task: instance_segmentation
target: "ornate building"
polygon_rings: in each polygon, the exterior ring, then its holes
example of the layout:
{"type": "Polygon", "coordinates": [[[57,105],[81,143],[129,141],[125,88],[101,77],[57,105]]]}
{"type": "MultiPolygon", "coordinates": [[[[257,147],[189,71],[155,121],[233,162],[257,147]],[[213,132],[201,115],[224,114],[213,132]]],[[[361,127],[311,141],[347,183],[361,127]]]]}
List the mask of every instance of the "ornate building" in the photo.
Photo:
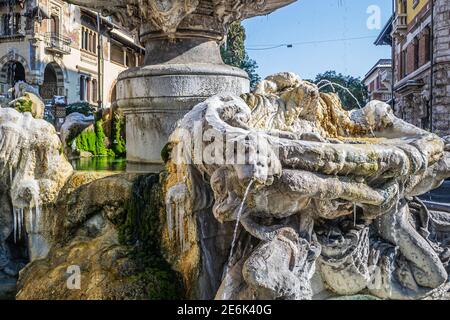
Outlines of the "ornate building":
{"type": "Polygon", "coordinates": [[[430,130],[441,135],[450,135],[450,0],[395,0],[395,12],[394,16],[383,30],[375,44],[381,45],[389,43],[393,45],[394,86],[395,98],[394,102],[396,114],[414,125],[430,130]]]}
{"type": "Polygon", "coordinates": [[[22,80],[34,86],[45,100],[50,100],[55,96],[65,96],[68,103],[86,101],[96,105],[100,99],[105,108],[115,100],[115,85],[118,74],[128,68],[140,65],[143,58],[143,48],[137,44],[136,37],[114,24],[108,19],[100,18],[93,12],[59,0],[0,0],[0,94],[5,95],[15,82],[22,80]]]}
{"type": "Polygon", "coordinates": [[[378,100],[390,103],[392,96],[392,61],[389,59],[380,59],[371,69],[366,75],[363,81],[368,90],[369,100],[378,100]]]}

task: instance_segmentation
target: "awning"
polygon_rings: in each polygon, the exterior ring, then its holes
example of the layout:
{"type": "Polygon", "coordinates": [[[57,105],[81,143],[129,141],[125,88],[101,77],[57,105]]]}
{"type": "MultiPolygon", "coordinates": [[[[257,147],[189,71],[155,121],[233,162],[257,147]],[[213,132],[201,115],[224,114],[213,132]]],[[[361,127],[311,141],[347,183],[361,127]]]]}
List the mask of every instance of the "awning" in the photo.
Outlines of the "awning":
{"type": "Polygon", "coordinates": [[[143,51],[146,49],[145,48],[135,42],[133,38],[115,29],[111,29],[110,32],[111,38],[112,38],[121,43],[129,46],[139,51],[143,51]]]}

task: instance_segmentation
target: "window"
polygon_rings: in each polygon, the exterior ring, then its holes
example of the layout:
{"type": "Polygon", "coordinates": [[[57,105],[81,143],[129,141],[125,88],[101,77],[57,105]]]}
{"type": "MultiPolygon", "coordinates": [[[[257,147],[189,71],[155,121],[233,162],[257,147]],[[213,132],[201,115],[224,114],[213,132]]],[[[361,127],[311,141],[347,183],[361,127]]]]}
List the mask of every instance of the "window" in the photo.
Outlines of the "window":
{"type": "Polygon", "coordinates": [[[84,26],[82,26],[81,31],[81,49],[96,55],[97,51],[97,33],[94,31],[84,26]]]}
{"type": "Polygon", "coordinates": [[[417,37],[416,37],[413,42],[414,56],[414,70],[417,70],[419,67],[420,48],[419,41],[417,37]]]}
{"type": "Polygon", "coordinates": [[[92,79],[88,78],[86,80],[86,101],[88,101],[89,102],[91,98],[91,80],[92,79]]]}
{"type": "Polygon", "coordinates": [[[407,54],[406,50],[402,50],[400,56],[400,79],[403,79],[407,74],[407,54]]]}
{"type": "Polygon", "coordinates": [[[406,0],[398,0],[397,3],[397,14],[406,14],[407,12],[407,5],[406,0]]]}
{"type": "Polygon", "coordinates": [[[115,43],[111,43],[111,55],[110,60],[114,62],[119,64],[124,65],[124,52],[122,47],[115,43]]]}
{"type": "Polygon", "coordinates": [[[84,101],[89,102],[95,101],[97,98],[97,81],[94,79],[90,79],[92,78],[88,75],[80,75],[80,101],[84,101]]]}
{"type": "Polygon", "coordinates": [[[19,33],[21,29],[21,17],[20,13],[16,13],[12,14],[4,14],[2,17],[2,27],[3,35],[14,35],[19,33]]]}
{"type": "Polygon", "coordinates": [[[4,14],[2,18],[2,27],[3,35],[9,35],[11,34],[10,21],[10,15],[8,14],[4,14]]]}
{"type": "Polygon", "coordinates": [[[97,89],[98,84],[96,79],[93,79],[92,82],[92,102],[97,103],[98,97],[97,93],[98,89],[98,87],[97,89]]]}
{"type": "Polygon", "coordinates": [[[52,15],[50,21],[50,31],[52,35],[58,35],[59,33],[59,17],[52,15]]]}
{"type": "Polygon", "coordinates": [[[21,28],[21,15],[20,13],[16,13],[14,14],[13,25],[13,34],[16,34],[20,32],[21,28]]]}
{"type": "Polygon", "coordinates": [[[432,42],[431,37],[431,30],[429,26],[428,25],[425,29],[424,35],[425,47],[425,51],[424,55],[425,59],[425,62],[429,62],[431,59],[432,42]]]}
{"type": "Polygon", "coordinates": [[[85,99],[85,78],[84,76],[80,76],[80,101],[84,101],[85,99]]]}

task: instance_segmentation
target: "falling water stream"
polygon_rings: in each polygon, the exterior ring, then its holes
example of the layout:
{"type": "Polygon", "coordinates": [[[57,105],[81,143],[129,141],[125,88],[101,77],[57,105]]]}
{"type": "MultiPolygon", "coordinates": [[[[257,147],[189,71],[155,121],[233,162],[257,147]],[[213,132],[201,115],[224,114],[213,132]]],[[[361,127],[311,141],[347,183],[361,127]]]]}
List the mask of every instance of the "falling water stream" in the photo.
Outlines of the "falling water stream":
{"type": "Polygon", "coordinates": [[[231,263],[234,252],[235,245],[236,245],[238,229],[239,229],[240,222],[244,207],[244,205],[248,196],[252,186],[255,181],[253,178],[249,183],[246,189],[241,203],[237,214],[235,228],[234,227],[233,237],[231,245],[230,252],[227,263],[225,269],[224,275],[225,283],[222,299],[226,299],[225,294],[226,294],[226,290],[224,290],[228,287],[229,283],[229,279],[228,275],[230,268],[231,263]]]}
{"type": "MultiPolygon", "coordinates": [[[[337,83],[332,82],[326,79],[320,80],[317,84],[319,91],[324,88],[328,86],[331,86],[334,92],[336,92],[334,85],[342,89],[348,93],[356,102],[360,110],[362,107],[359,101],[355,96],[348,88],[337,83]],[[326,83],[324,85],[320,86],[318,86],[322,83],[326,83]]],[[[372,129],[369,124],[369,129],[371,133],[371,134],[374,138],[376,137],[372,129]]]]}

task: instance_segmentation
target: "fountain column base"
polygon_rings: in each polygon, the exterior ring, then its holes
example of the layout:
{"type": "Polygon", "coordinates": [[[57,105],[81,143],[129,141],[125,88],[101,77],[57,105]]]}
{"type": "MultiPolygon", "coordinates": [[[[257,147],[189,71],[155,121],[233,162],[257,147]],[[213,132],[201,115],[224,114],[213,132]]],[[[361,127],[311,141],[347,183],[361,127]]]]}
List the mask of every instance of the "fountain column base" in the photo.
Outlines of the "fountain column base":
{"type": "Polygon", "coordinates": [[[183,117],[195,105],[218,93],[229,93],[238,95],[249,91],[249,82],[247,72],[224,64],[202,63],[186,63],[184,64],[164,64],[152,65],[131,69],[121,74],[117,85],[118,106],[122,109],[126,117],[127,155],[127,161],[134,163],[162,163],[161,151],[167,142],[170,134],[175,128],[177,121],[183,117]]]}

